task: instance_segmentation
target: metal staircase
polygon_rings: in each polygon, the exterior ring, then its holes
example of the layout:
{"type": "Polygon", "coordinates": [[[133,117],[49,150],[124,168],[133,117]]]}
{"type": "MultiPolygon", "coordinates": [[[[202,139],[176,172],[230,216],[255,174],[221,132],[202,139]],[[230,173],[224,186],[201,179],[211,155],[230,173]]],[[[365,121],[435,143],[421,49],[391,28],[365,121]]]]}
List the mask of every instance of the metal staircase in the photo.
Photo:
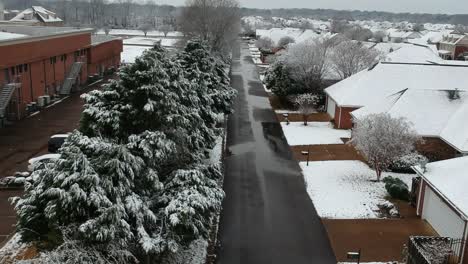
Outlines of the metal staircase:
{"type": "Polygon", "coordinates": [[[83,63],[84,62],[74,62],[72,66],[69,73],[62,86],[60,90],[60,95],[69,95],[71,92],[72,86],[75,84],[82,67],[83,63]]]}
{"type": "Polygon", "coordinates": [[[11,83],[9,84],[5,84],[0,92],[0,119],[5,117],[5,111],[11,99],[16,88],[17,88],[22,84],[16,83],[11,83]]]}

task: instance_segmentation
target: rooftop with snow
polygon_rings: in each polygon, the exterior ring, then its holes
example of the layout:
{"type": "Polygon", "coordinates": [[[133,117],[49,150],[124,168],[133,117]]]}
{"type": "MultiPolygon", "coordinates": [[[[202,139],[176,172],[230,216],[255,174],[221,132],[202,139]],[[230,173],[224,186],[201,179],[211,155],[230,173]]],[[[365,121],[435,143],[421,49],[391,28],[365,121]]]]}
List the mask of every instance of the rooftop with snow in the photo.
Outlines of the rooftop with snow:
{"type": "Polygon", "coordinates": [[[430,163],[426,165],[425,169],[419,167],[415,167],[415,170],[428,182],[430,186],[447,200],[463,215],[465,219],[468,219],[468,197],[465,186],[468,186],[468,174],[466,170],[468,166],[468,156],[464,157],[453,159],[430,163]]]}
{"type": "Polygon", "coordinates": [[[32,38],[53,36],[66,34],[81,33],[89,33],[93,32],[93,29],[89,28],[60,27],[42,26],[35,26],[12,24],[0,24],[0,42],[12,41],[20,39],[28,39],[32,38]]]}

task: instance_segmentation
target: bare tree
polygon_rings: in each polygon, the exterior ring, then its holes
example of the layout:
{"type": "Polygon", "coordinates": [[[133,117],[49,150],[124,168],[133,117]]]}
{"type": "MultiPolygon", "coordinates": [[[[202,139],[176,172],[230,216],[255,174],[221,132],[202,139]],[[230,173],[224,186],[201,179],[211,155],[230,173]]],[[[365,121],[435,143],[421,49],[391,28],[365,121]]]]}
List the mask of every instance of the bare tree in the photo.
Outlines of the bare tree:
{"type": "Polygon", "coordinates": [[[150,24],[144,24],[140,26],[139,29],[139,30],[143,32],[146,38],[148,32],[153,29],[153,26],[150,24]]]}
{"type": "Polygon", "coordinates": [[[344,35],[351,40],[364,41],[366,41],[372,38],[373,34],[370,30],[357,25],[353,25],[355,26],[349,27],[345,30],[344,35]]]}
{"type": "Polygon", "coordinates": [[[281,48],[285,48],[290,44],[295,43],[295,39],[291,38],[293,37],[286,36],[284,37],[282,37],[278,42],[277,46],[281,48]]]}
{"type": "Polygon", "coordinates": [[[425,30],[425,28],[424,24],[416,23],[418,24],[413,24],[412,28],[414,32],[420,32],[425,30]]]}
{"type": "Polygon", "coordinates": [[[321,91],[323,78],[330,69],[328,60],[329,52],[335,44],[334,39],[324,38],[318,38],[291,45],[289,46],[285,54],[282,56],[284,61],[288,68],[290,68],[295,80],[305,87],[305,89],[311,93],[320,93],[321,91]]]}
{"type": "Polygon", "coordinates": [[[373,39],[378,43],[383,42],[385,37],[386,37],[386,33],[383,31],[377,31],[373,33],[373,39]]]}
{"type": "Polygon", "coordinates": [[[316,112],[316,107],[319,101],[319,96],[312,94],[301,94],[296,97],[294,101],[297,106],[300,113],[302,114],[303,118],[304,126],[308,126],[308,118],[312,113],[316,112]]]}
{"type": "Polygon", "coordinates": [[[330,32],[333,33],[343,33],[347,30],[349,26],[348,21],[344,20],[337,19],[333,19],[331,22],[330,27],[330,32]]]}
{"type": "Polygon", "coordinates": [[[167,24],[163,24],[165,25],[161,25],[158,29],[159,31],[163,32],[164,36],[167,37],[168,33],[174,30],[174,29],[171,25],[167,24]]]}
{"type": "Polygon", "coordinates": [[[111,28],[110,27],[106,25],[106,26],[103,27],[103,32],[104,30],[105,35],[109,35],[111,28]]]}
{"type": "Polygon", "coordinates": [[[339,76],[343,79],[347,78],[371,66],[377,62],[379,58],[379,53],[376,49],[371,49],[363,45],[359,42],[353,41],[344,41],[334,47],[333,51],[330,56],[331,65],[331,69],[339,76]]]}
{"type": "Polygon", "coordinates": [[[349,143],[355,146],[358,151],[363,155],[374,169],[377,177],[377,181],[380,181],[382,172],[386,170],[391,163],[401,157],[410,153],[414,150],[415,146],[421,139],[413,129],[411,124],[403,118],[394,118],[385,113],[383,114],[372,114],[356,121],[353,131],[353,138],[349,143]]]}
{"type": "Polygon", "coordinates": [[[184,35],[190,37],[198,37],[208,42],[214,51],[226,51],[238,34],[240,30],[240,15],[239,4],[237,0],[187,0],[186,5],[178,19],[180,28],[184,35]]]}
{"type": "Polygon", "coordinates": [[[260,49],[271,49],[274,45],[274,44],[271,38],[267,37],[262,37],[258,39],[255,44],[256,44],[256,47],[260,49]]]}

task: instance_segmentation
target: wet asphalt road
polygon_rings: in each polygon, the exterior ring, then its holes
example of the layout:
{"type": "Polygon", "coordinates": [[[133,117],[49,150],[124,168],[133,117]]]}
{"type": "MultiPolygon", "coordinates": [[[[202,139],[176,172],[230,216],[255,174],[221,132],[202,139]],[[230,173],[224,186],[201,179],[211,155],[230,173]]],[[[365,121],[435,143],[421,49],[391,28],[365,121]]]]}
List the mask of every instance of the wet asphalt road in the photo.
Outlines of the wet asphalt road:
{"type": "Polygon", "coordinates": [[[266,94],[259,79],[255,66],[251,60],[247,45],[243,43],[234,49],[231,85],[240,92],[235,105],[235,113],[229,118],[228,127],[226,169],[224,188],[226,195],[220,224],[219,237],[218,264],[240,263],[245,264],[281,263],[288,264],[316,263],[320,264],[337,263],[325,230],[305,189],[304,181],[297,163],[293,158],[280,126],[270,105],[266,94]]]}

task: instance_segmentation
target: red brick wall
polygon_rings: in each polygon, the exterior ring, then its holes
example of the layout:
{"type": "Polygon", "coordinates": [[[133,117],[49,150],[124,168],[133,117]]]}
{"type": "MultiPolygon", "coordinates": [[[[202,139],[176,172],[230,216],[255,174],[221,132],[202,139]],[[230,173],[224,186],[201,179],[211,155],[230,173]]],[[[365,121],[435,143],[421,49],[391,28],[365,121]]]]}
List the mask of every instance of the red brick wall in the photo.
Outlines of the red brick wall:
{"type": "Polygon", "coordinates": [[[352,117],[350,113],[358,109],[359,108],[343,107],[336,106],[335,113],[335,127],[339,129],[351,129],[353,126],[352,117]]]}
{"type": "Polygon", "coordinates": [[[430,161],[437,161],[455,158],[455,157],[460,153],[445,142],[439,138],[424,138],[424,143],[418,144],[416,147],[417,151],[429,158],[430,161]]]}
{"type": "Polygon", "coordinates": [[[88,47],[91,43],[91,35],[88,33],[82,33],[84,34],[35,41],[23,43],[0,46],[0,64],[0,68],[2,68],[14,66],[20,63],[25,63],[48,59],[52,57],[74,52],[74,51],[88,47]]]}
{"type": "Polygon", "coordinates": [[[123,50],[123,43],[121,39],[111,41],[107,42],[94,46],[89,49],[88,58],[88,75],[93,75],[99,73],[99,69],[102,67],[104,70],[108,69],[112,67],[117,68],[120,64],[120,55],[123,50]]]}
{"type": "Polygon", "coordinates": [[[457,57],[461,54],[465,52],[468,52],[468,46],[457,46],[455,49],[455,58],[453,59],[457,59],[457,57]]]}

